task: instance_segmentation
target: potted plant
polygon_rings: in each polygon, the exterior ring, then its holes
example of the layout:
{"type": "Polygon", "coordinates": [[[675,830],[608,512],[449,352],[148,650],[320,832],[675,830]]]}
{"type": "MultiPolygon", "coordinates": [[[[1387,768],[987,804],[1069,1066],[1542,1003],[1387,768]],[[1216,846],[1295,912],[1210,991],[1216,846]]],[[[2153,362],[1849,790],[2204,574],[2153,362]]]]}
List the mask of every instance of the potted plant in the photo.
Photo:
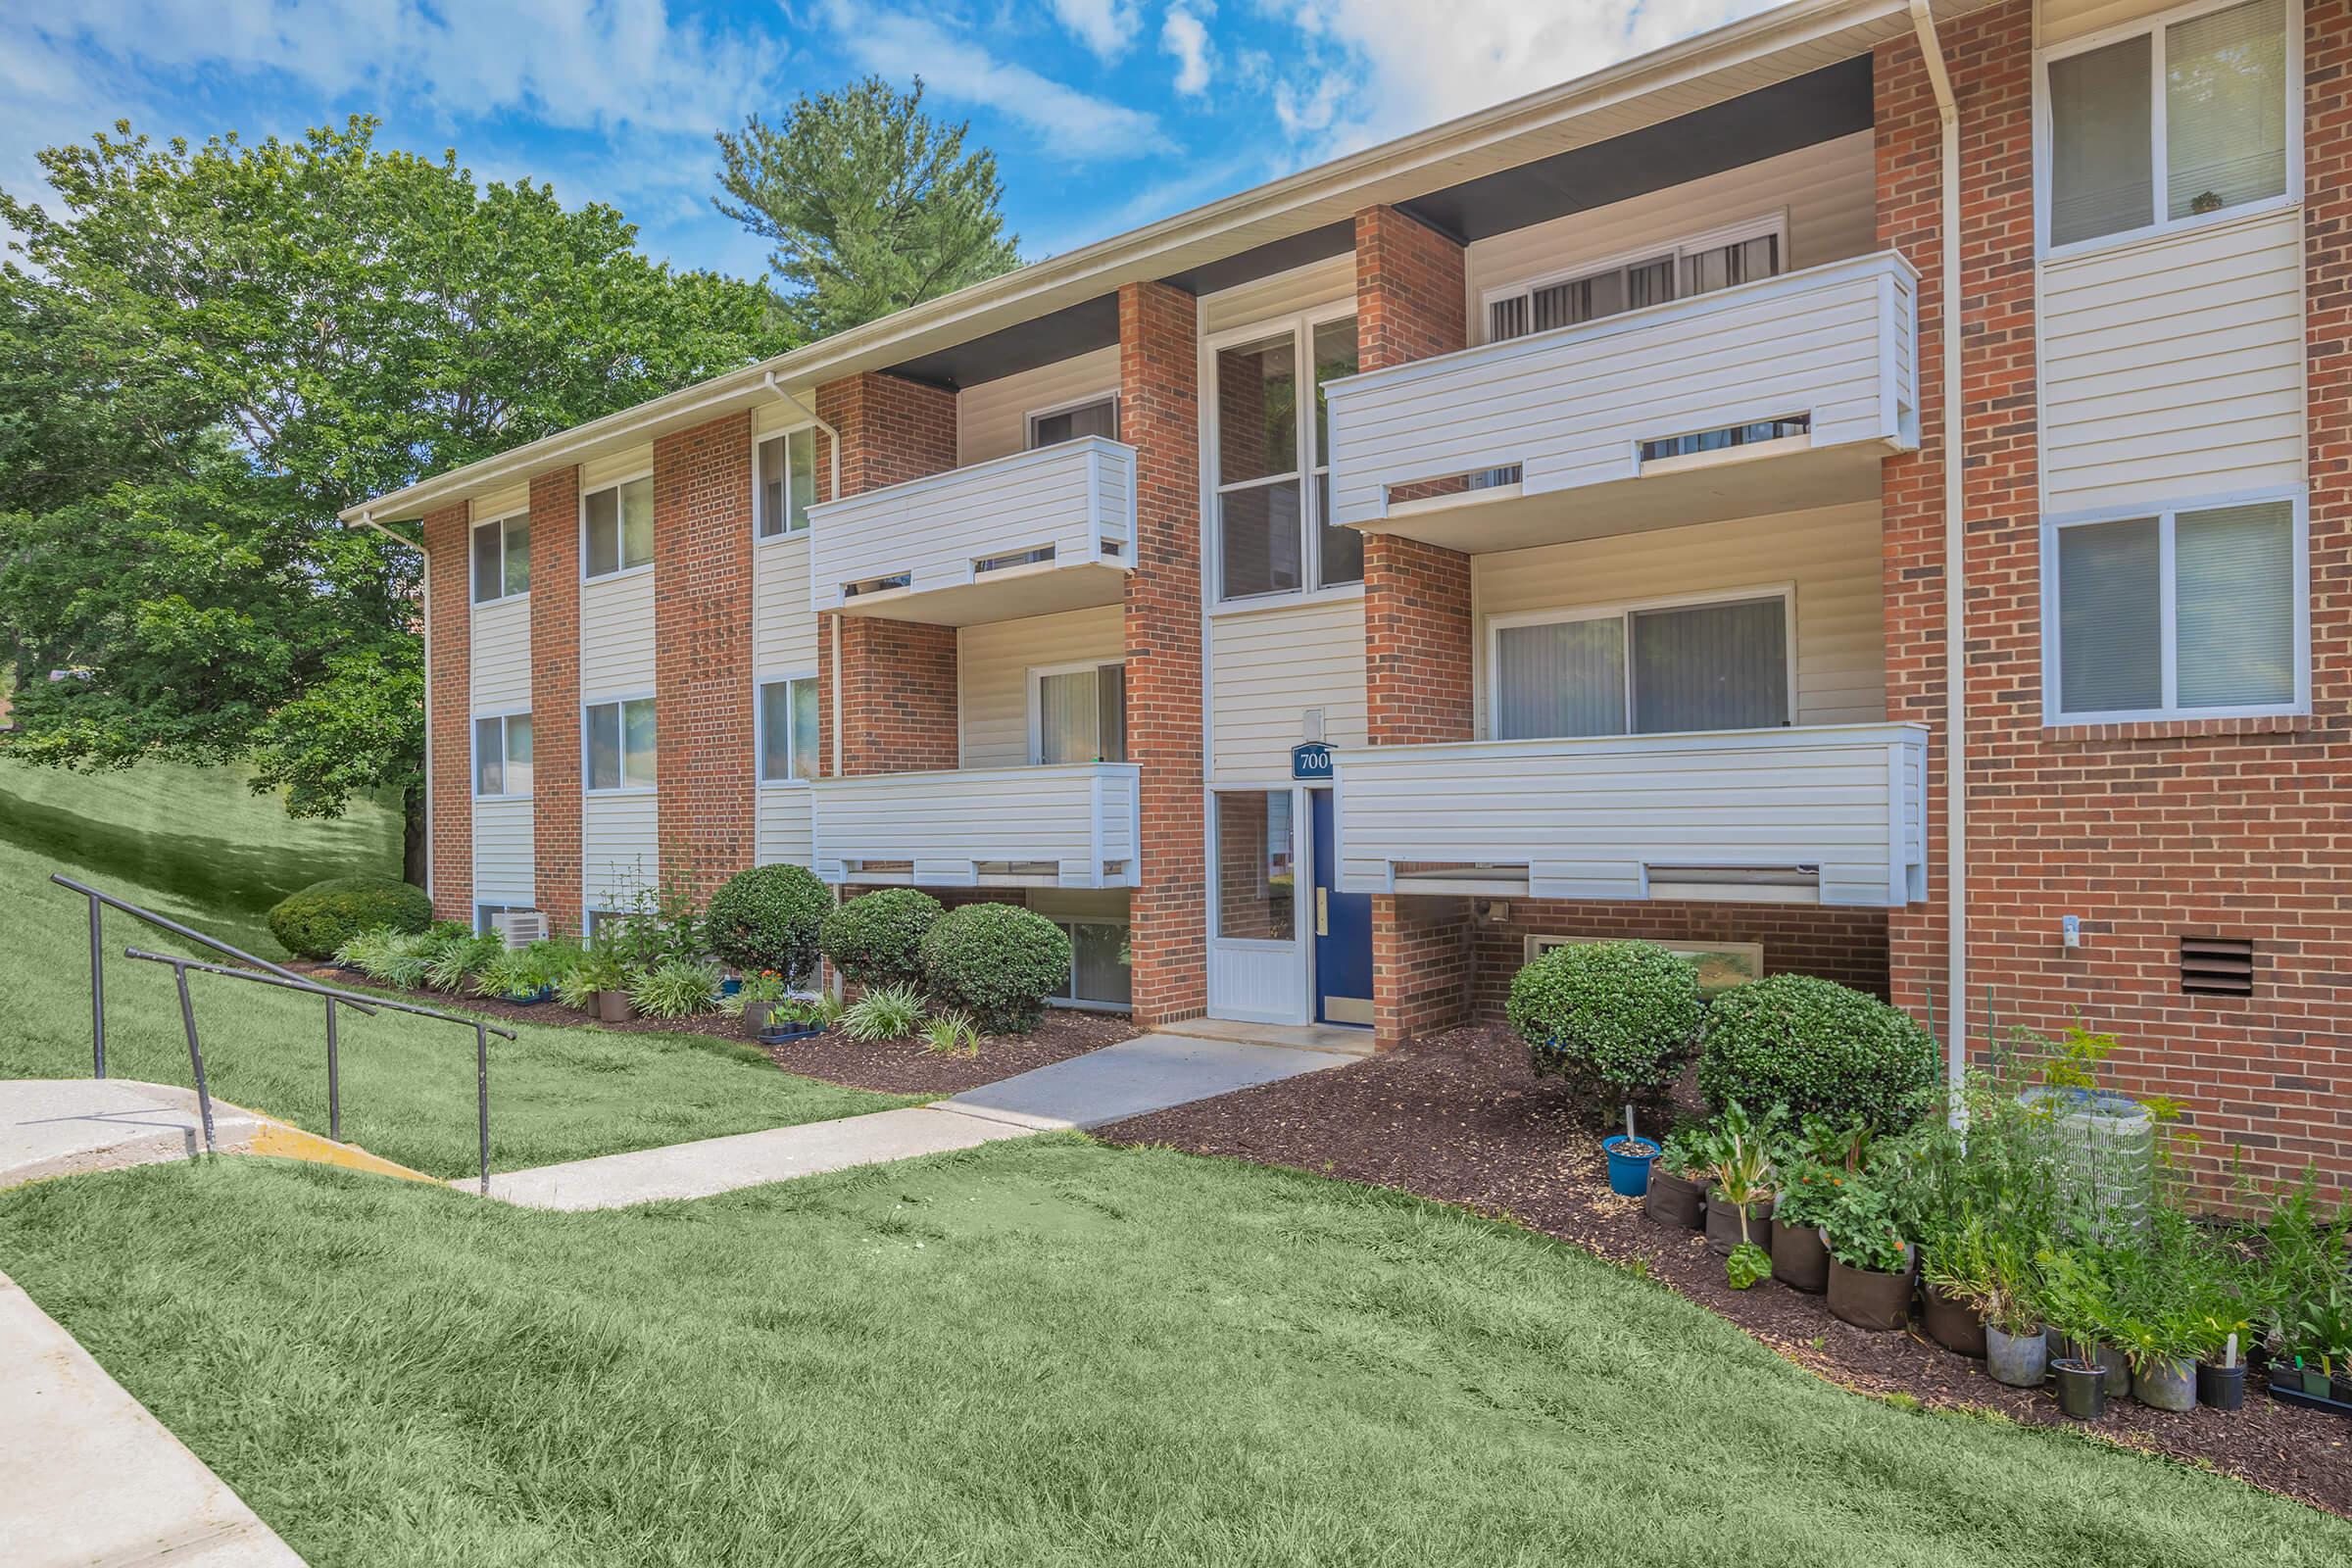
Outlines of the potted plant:
{"type": "Polygon", "coordinates": [[[1839,1319],[1869,1332],[1887,1332],[1901,1329],[1907,1323],[1912,1287],[1913,1250],[1894,1224],[1886,1193],[1861,1177],[1846,1180],[1825,1225],[1825,1239],[1831,1258],[1827,1294],[1829,1309],[1839,1319]]]}
{"type": "Polygon", "coordinates": [[[2352,1377],[2338,1378],[2338,1372],[2352,1374],[2352,1296],[2339,1286],[2305,1305],[2296,1327],[2294,1343],[2301,1392],[2313,1397],[2352,1401],[2352,1377]]]}
{"type": "Polygon", "coordinates": [[[2126,1390],[2113,1388],[2120,1359],[2103,1352],[2115,1314],[2112,1283],[2096,1261],[2073,1250],[2043,1250],[2037,1257],[2048,1323],[2064,1348],[2052,1362],[2061,1411],[2077,1420],[2102,1419],[2110,1396],[2121,1397],[2126,1390]]]}
{"type": "Polygon", "coordinates": [[[767,1030],[759,1037],[763,1045],[793,1044],[824,1034],[838,1013],[838,1008],[828,998],[808,995],[796,995],[787,997],[773,1005],[767,1030]]]}
{"type": "Polygon", "coordinates": [[[1735,1288],[1744,1289],[1771,1273],[1770,1255],[1763,1244],[1768,1239],[1773,1203],[1773,1170],[1767,1140],[1736,1101],[1729,1104],[1709,1144],[1711,1187],[1706,1205],[1705,1229],[1709,1248],[1733,1260],[1726,1269],[1735,1288]]]}
{"type": "Polygon", "coordinates": [[[1649,1182],[1644,1199],[1644,1215],[1655,1222],[1672,1229],[1695,1230],[1701,1226],[1707,1186],[1702,1129],[1683,1126],[1668,1134],[1651,1165],[1649,1182]]]}
{"type": "Polygon", "coordinates": [[[1948,1225],[1921,1250],[1920,1274],[1923,1326],[1930,1337],[1946,1349],[1973,1358],[1986,1358],[1988,1348],[1984,1322],[1978,1304],[1992,1294],[1988,1231],[1981,1217],[1973,1216],[1955,1225],[1948,1225]]]}
{"type": "Polygon", "coordinates": [[[1651,1168],[1660,1152],[1660,1145],[1636,1134],[1634,1106],[1630,1103],[1626,1107],[1626,1132],[1604,1139],[1603,1147],[1611,1191],[1620,1197],[1646,1198],[1651,1168]]]}
{"type": "Polygon", "coordinates": [[[2006,1226],[1987,1228],[1984,1294],[1975,1304],[1984,1323],[1988,1375],[2008,1387],[2039,1388],[2047,1379],[2048,1349],[2033,1247],[2006,1226]]]}
{"type": "Polygon", "coordinates": [[[785,1001],[787,993],[784,978],[774,969],[761,969],[742,977],[730,1004],[739,1009],[745,1033],[758,1037],[769,1029],[777,1004],[785,1001]]]}
{"type": "Polygon", "coordinates": [[[1794,1165],[1782,1179],[1773,1217],[1770,1244],[1774,1276],[1793,1289],[1817,1296],[1828,1289],[1830,1259],[1822,1230],[1845,1183],[1852,1178],[1844,1169],[1809,1162],[1794,1165]]]}

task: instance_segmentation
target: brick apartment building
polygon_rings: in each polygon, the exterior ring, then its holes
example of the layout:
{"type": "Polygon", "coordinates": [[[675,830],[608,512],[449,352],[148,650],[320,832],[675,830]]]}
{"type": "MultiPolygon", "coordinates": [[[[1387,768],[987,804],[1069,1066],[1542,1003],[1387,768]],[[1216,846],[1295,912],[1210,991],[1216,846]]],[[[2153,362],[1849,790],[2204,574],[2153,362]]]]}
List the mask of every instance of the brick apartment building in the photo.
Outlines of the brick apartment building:
{"type": "Polygon", "coordinates": [[[1990,1022],[2114,1031],[2122,1087],[2182,1099],[2198,1131],[2273,1166],[2352,1170],[2352,0],[1801,0],[1747,22],[1038,265],[376,501],[351,521],[420,521],[428,558],[432,896],[445,915],[538,907],[572,931],[660,878],[705,891],[746,864],[791,859],[846,890],[896,883],[1030,904],[1074,934],[1073,1004],[1371,1028],[1382,1045],[1496,1011],[1512,971],[1545,941],[1642,935],[1707,955],[1719,974],[1812,971],[1886,996],[1972,1047],[1990,1022]]]}

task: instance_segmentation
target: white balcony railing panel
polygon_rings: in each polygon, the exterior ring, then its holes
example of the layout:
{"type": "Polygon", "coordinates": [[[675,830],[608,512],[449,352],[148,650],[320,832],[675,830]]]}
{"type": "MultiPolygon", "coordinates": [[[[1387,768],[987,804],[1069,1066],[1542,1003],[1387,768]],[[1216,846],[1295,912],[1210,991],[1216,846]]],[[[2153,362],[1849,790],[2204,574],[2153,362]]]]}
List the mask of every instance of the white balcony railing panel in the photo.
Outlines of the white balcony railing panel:
{"type": "Polygon", "coordinates": [[[1090,888],[1134,886],[1138,836],[1138,767],[1125,763],[1081,763],[1039,766],[883,774],[817,780],[809,786],[815,871],[824,881],[943,886],[1038,885],[1090,888]]]}
{"type": "MultiPolygon", "coordinates": [[[[1093,566],[1125,569],[1131,558],[1135,508],[1135,448],[1105,438],[1085,437],[810,507],[810,606],[817,612],[857,609],[862,599],[901,599],[971,586],[1000,574],[979,571],[979,564],[1051,548],[1051,568],[1093,566]],[[906,585],[854,594],[844,591],[904,576],[906,585]]],[[[1008,568],[1026,574],[1041,568],[1025,565],[1008,568]]]]}
{"type": "Polygon", "coordinates": [[[1768,892],[1754,887],[1726,895],[1897,907],[1924,897],[1926,729],[1912,724],[1866,724],[1698,733],[1374,748],[1344,752],[1336,759],[1338,826],[1343,886],[1352,892],[1446,891],[1445,881],[1496,883],[1524,869],[1526,897],[1640,901],[1653,896],[1652,882],[1687,887],[1695,875],[1817,867],[1816,883],[1768,892]]]}
{"type": "MultiPolygon", "coordinates": [[[[1800,416],[1811,418],[1810,434],[1795,443],[1810,452],[1873,442],[1893,451],[1917,446],[1916,272],[1898,254],[1882,253],[1341,379],[1328,386],[1335,521],[1375,526],[1391,515],[1391,495],[1401,487],[1516,466],[1523,497],[1640,477],[1642,442],[1800,416]]],[[[1451,498],[1469,503],[1492,494],[1468,489],[1451,498]]]]}

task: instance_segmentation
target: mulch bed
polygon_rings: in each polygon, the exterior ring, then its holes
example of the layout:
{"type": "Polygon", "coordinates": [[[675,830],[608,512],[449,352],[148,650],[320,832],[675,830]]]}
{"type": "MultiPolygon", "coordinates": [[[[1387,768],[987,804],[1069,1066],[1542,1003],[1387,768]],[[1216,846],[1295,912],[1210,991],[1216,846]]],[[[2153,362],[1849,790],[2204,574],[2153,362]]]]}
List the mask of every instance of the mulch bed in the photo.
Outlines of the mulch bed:
{"type": "MultiPolygon", "coordinates": [[[[1472,1026],[1408,1044],[1391,1054],[1108,1125],[1096,1135],[1119,1143],[1157,1144],[1391,1187],[1517,1221],[1620,1263],[1639,1263],[1651,1278],[1726,1317],[1786,1357],[1835,1382],[1873,1395],[1909,1395],[1927,1405],[1991,1410],[2027,1424],[2073,1427],[2047,1393],[2010,1389],[1989,1379],[1980,1362],[1945,1351],[1919,1332],[1866,1333],[1831,1317],[1824,1300],[1768,1281],[1737,1293],[1698,1232],[1669,1231],[1642,1218],[1640,1202],[1609,1192],[1600,1139],[1559,1080],[1532,1076],[1523,1044],[1499,1026],[1472,1026]]],[[[2352,1422],[2271,1399],[2250,1380],[2243,1411],[2168,1413],[2129,1400],[2111,1400],[2106,1420],[2080,1430],[2127,1446],[2225,1471],[2257,1486],[2352,1518],[2352,1422]]]]}
{"type": "MultiPolygon", "coordinates": [[[[931,1052],[920,1036],[871,1045],[850,1041],[836,1029],[808,1040],[760,1048],[783,1070],[839,1085],[895,1094],[946,1096],[1088,1053],[1138,1034],[1124,1015],[1050,1008],[1040,1029],[1028,1036],[983,1038],[977,1056],[950,1057],[931,1052]]],[[[482,1014],[505,1022],[559,1027],[592,1027],[615,1033],[676,1033],[726,1038],[758,1045],[742,1036],[739,1019],[724,1013],[609,1023],[554,1000],[530,1005],[477,996],[459,997],[424,989],[402,990],[365,979],[323,962],[291,961],[287,968],[334,986],[398,995],[442,1010],[482,1014]]]]}

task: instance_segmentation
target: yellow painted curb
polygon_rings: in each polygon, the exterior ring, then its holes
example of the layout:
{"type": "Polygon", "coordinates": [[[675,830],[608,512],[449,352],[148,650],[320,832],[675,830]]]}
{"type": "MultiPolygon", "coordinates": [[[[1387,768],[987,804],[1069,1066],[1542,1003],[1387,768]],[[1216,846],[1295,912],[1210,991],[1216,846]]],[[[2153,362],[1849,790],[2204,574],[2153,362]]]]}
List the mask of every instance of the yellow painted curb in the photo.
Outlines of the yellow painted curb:
{"type": "Polygon", "coordinates": [[[356,1146],[335,1143],[329,1139],[281,1123],[267,1120],[243,1151],[253,1154],[333,1165],[395,1178],[440,1185],[434,1178],[377,1156],[356,1146]]]}

